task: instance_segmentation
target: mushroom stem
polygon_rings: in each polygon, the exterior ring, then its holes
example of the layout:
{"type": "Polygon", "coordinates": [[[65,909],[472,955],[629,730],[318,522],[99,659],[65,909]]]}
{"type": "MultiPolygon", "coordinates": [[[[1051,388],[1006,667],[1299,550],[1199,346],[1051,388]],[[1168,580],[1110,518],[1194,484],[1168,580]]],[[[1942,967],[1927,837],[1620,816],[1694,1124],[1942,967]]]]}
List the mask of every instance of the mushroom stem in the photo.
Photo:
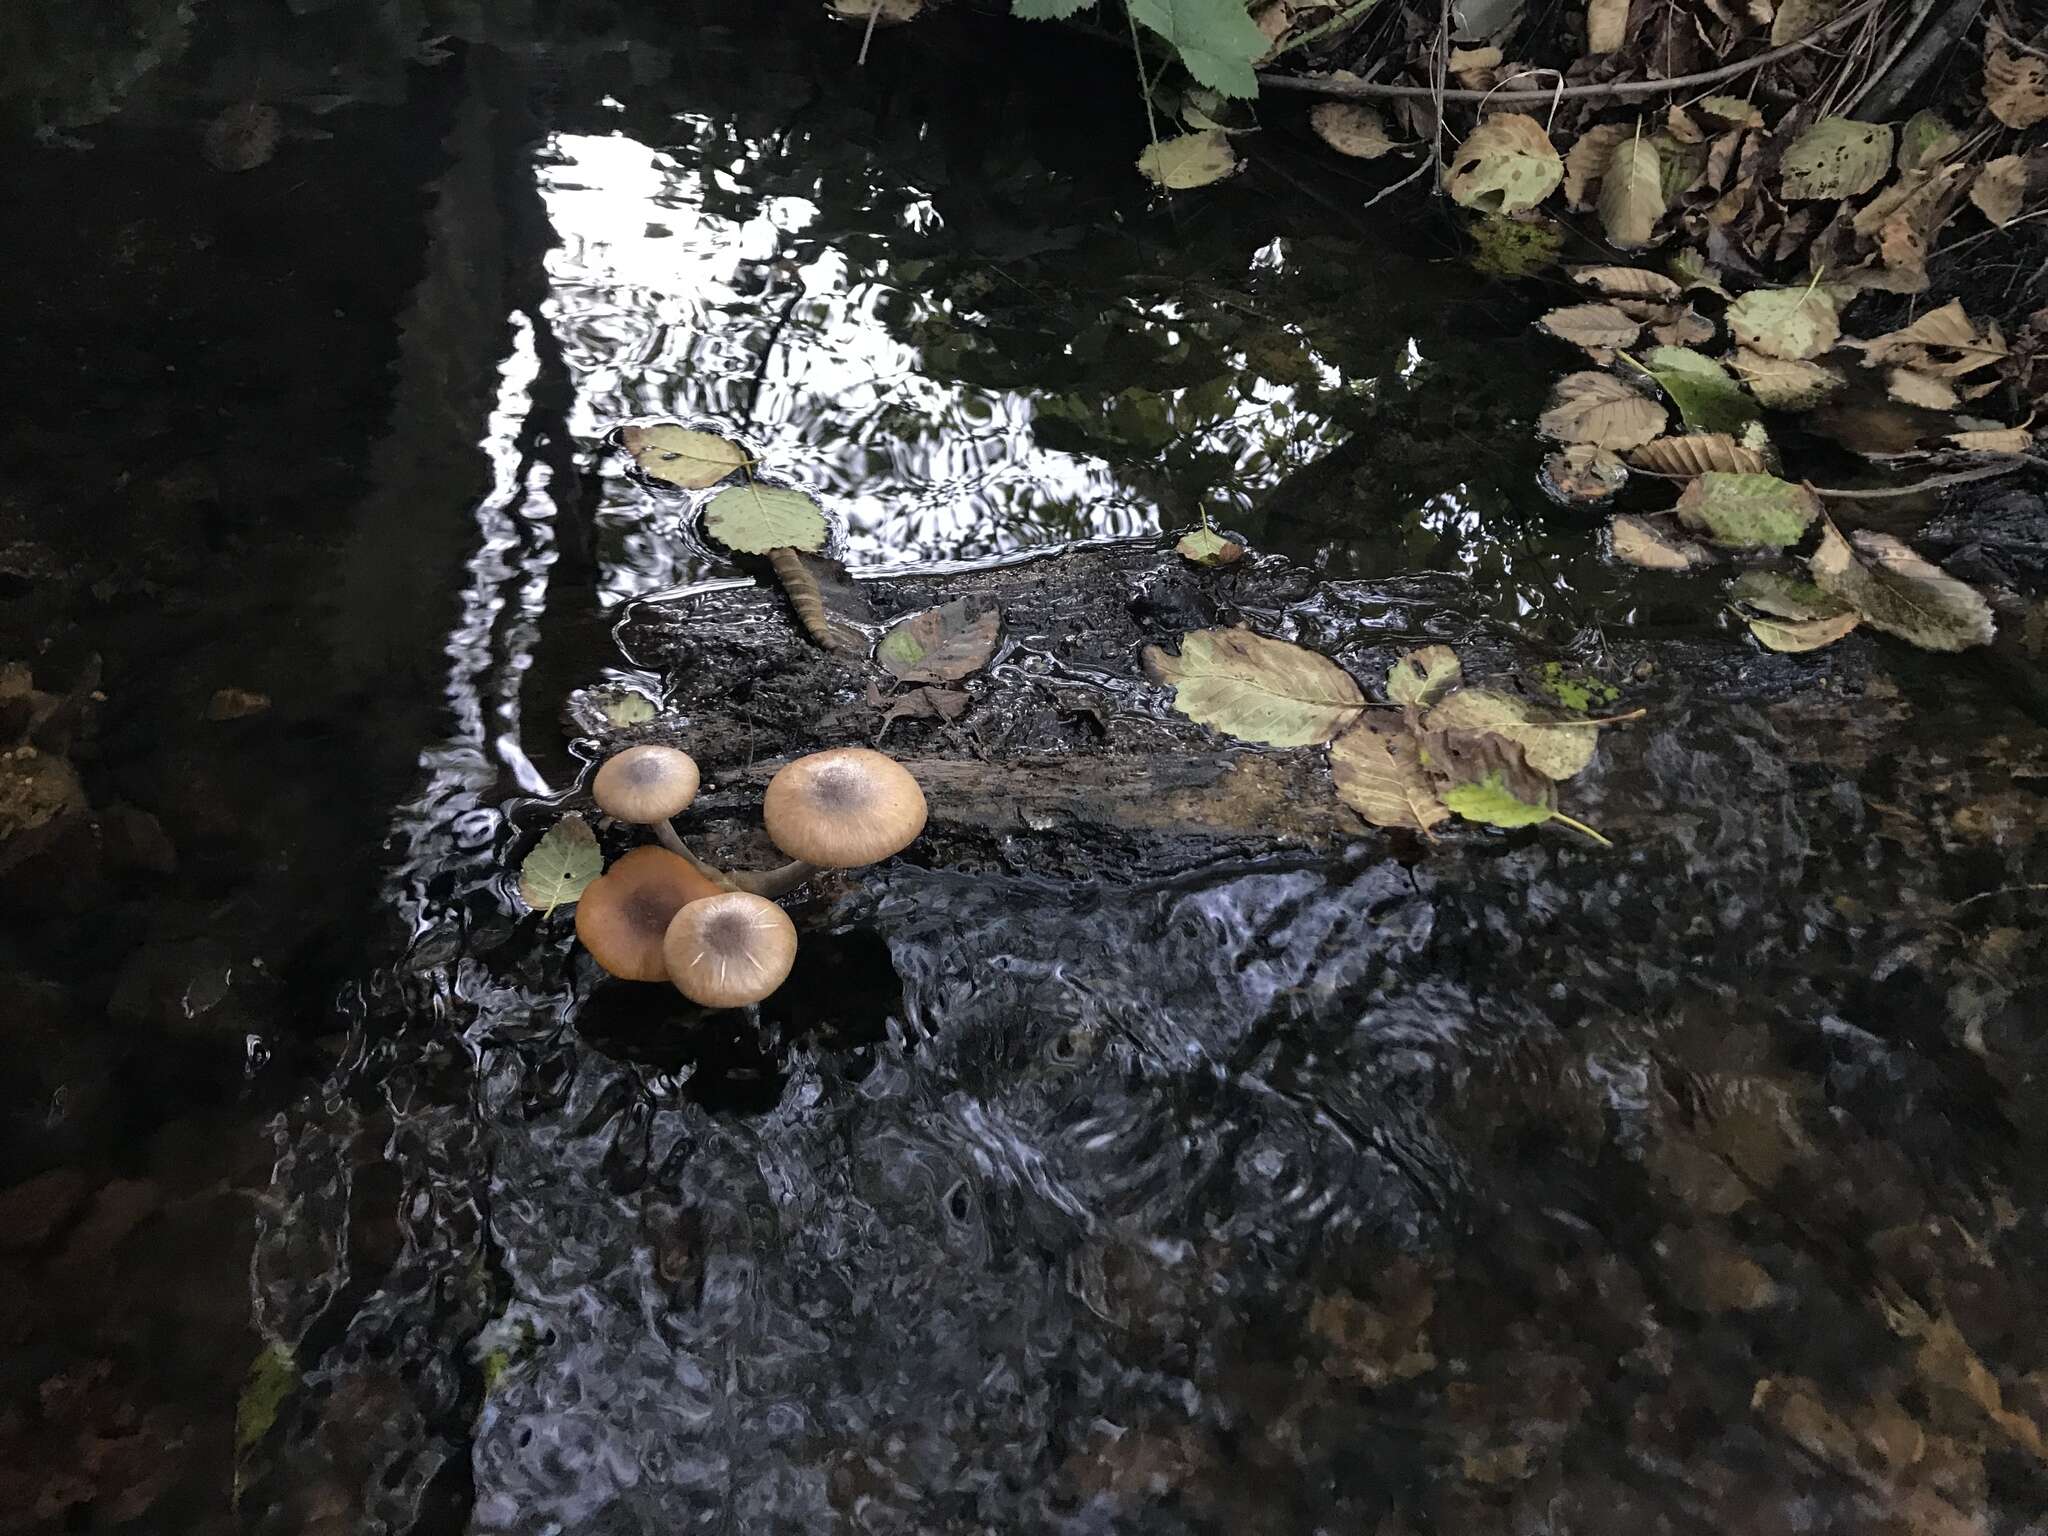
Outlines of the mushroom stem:
{"type": "Polygon", "coordinates": [[[820,866],[801,860],[794,860],[775,869],[764,871],[740,871],[722,872],[735,888],[773,899],[788,894],[820,871],[820,866]]]}
{"type": "Polygon", "coordinates": [[[696,871],[726,890],[743,889],[730,874],[707,863],[694,854],[683,841],[669,820],[663,819],[651,824],[655,836],[664,847],[686,860],[696,871]]]}

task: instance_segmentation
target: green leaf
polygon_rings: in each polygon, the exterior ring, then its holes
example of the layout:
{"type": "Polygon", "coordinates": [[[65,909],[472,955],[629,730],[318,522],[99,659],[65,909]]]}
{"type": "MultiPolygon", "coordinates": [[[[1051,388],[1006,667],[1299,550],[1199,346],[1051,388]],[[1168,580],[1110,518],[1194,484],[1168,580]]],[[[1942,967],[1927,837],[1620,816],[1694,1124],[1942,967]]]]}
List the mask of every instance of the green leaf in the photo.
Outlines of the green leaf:
{"type": "Polygon", "coordinates": [[[1001,637],[1001,615],[993,600],[984,595],[965,597],[917,613],[897,622],[885,634],[876,649],[877,660],[899,680],[916,683],[948,682],[963,679],[986,664],[1001,637]]]}
{"type": "Polygon", "coordinates": [[[1456,652],[1448,646],[1430,645],[1405,654],[1389,670],[1386,681],[1388,696],[1395,703],[1422,708],[1428,707],[1462,682],[1462,666],[1456,652]]]}
{"type": "Polygon", "coordinates": [[[1559,723],[1535,705],[1514,696],[1487,689],[1464,688],[1452,693],[1431,709],[1423,724],[1428,732],[1490,732],[1519,746],[1529,768],[1547,779],[1562,781],[1575,775],[1589,764],[1596,748],[1599,726],[1585,722],[1559,723]]]}
{"type": "Polygon", "coordinates": [[[1539,122],[1525,114],[1496,113],[1488,116],[1462,143],[1446,170],[1445,189],[1458,204],[1502,215],[1537,207],[1563,181],[1564,164],[1539,122]]]}
{"type": "Polygon", "coordinates": [[[1174,545],[1176,553],[1198,565],[1217,567],[1234,563],[1241,559],[1245,552],[1244,546],[1224,537],[1207,527],[1189,532],[1174,545]]]}
{"type": "Polygon", "coordinates": [[[1232,174],[1238,162],[1225,134],[1213,130],[1179,135],[1149,145],[1138,155],[1137,166],[1140,172],[1159,185],[1170,190],[1184,190],[1211,184],[1232,174]]]}
{"type": "Polygon", "coordinates": [[[1272,45],[1251,19],[1242,0],[1129,0],[1130,16],[1171,43],[1185,66],[1197,81],[1230,97],[1256,97],[1259,85],[1252,66],[1272,45]]]}
{"type": "Polygon", "coordinates": [[[647,427],[628,426],[620,430],[619,443],[633,459],[637,468],[649,478],[687,489],[706,489],[750,461],[741,446],[715,435],[665,423],[647,427]]]}
{"type": "Polygon", "coordinates": [[[271,1429],[286,1398],[300,1379],[293,1352],[280,1344],[271,1342],[251,1363],[236,1407],[235,1446],[238,1454],[245,1454],[262,1441],[271,1429]]]}
{"type": "Polygon", "coordinates": [[[1649,350],[1644,359],[1645,366],[1674,403],[1687,427],[1694,431],[1739,434],[1745,424],[1757,417],[1758,409],[1720,364],[1690,348],[1662,346],[1649,350]]]}
{"type": "Polygon", "coordinates": [[[1600,184],[1599,211],[1610,244],[1622,249],[1638,248],[1650,244],[1656,224],[1666,210],[1668,201],[1663,183],[1662,159],[1648,139],[1636,138],[1617,144],[1600,184]]]}
{"type": "Polygon", "coordinates": [[[658,713],[656,701],[637,689],[614,685],[590,689],[588,697],[608,724],[621,728],[654,720],[658,713]]]}
{"type": "Polygon", "coordinates": [[[528,906],[547,915],[561,905],[573,904],[602,872],[602,855],[593,832],[580,816],[571,815],[561,818],[542,838],[522,862],[518,891],[528,906]]]}
{"type": "Polygon", "coordinates": [[[1427,835],[1451,815],[1442,803],[1422,762],[1420,748],[1414,736],[1394,722],[1367,715],[1335,739],[1330,750],[1332,776],[1339,798],[1376,826],[1411,829],[1427,835]]]}
{"type": "Polygon", "coordinates": [[[1841,333],[1835,300],[1820,288],[1758,289],[1742,296],[1729,307],[1726,317],[1735,340],[1741,345],[1773,357],[1801,360],[1813,357],[1833,346],[1841,333]]]}
{"type": "Polygon", "coordinates": [[[1851,610],[1844,602],[1822,591],[1817,584],[1777,572],[1753,571],[1742,574],[1730,587],[1729,599],[1744,608],[1780,618],[1800,622],[1836,617],[1851,610]]]}
{"type": "Polygon", "coordinates": [[[815,553],[825,548],[830,528],[822,511],[808,495],[796,490],[752,482],[723,490],[703,508],[703,531],[726,547],[739,553],[763,555],[774,549],[788,547],[815,553]]]}
{"type": "Polygon", "coordinates": [[[1766,474],[1737,474],[1709,471],[1688,482],[1676,509],[1682,524],[1705,533],[1712,542],[1733,548],[1782,547],[1797,543],[1820,512],[1819,500],[1806,488],[1766,474]]]}
{"type": "Polygon", "coordinates": [[[1758,616],[1744,615],[1745,621],[1754,636],[1767,650],[1783,653],[1803,653],[1824,647],[1843,638],[1857,627],[1860,618],[1853,610],[1827,617],[1804,620],[1788,620],[1758,616]]]}
{"type": "Polygon", "coordinates": [[[1012,0],[1012,15],[1022,19],[1047,20],[1066,20],[1093,4],[1096,0],[1012,0]]]}
{"type": "Polygon", "coordinates": [[[1808,562],[1818,587],[1851,606],[1874,628],[1929,650],[1952,652],[1989,643],[1996,628],[1988,603],[1974,589],[1937,569],[1893,536],[1867,531],[1855,532],[1852,545],[1829,523],[1823,530],[1822,542],[1808,562]]]}
{"type": "Polygon", "coordinates": [[[1515,828],[1559,820],[1606,846],[1612,845],[1593,829],[1555,810],[1555,785],[1533,771],[1512,742],[1484,731],[1432,731],[1422,739],[1423,758],[1438,782],[1438,798],[1461,818],[1502,828],[1515,828]]]}
{"type": "Polygon", "coordinates": [[[1889,124],[1860,122],[1838,117],[1826,117],[1815,122],[1798,135],[1785,152],[1780,165],[1782,194],[1788,199],[1835,199],[1860,196],[1881,182],[1891,167],[1893,152],[1892,128],[1889,124]]]}
{"type": "Polygon", "coordinates": [[[1965,138],[1934,111],[1924,109],[1913,114],[1901,128],[1897,156],[1897,166],[1902,171],[1927,169],[1946,159],[1962,147],[1965,138]]]}
{"type": "Polygon", "coordinates": [[[1365,703],[1356,681],[1332,661],[1314,652],[1237,627],[1193,631],[1183,636],[1179,656],[1150,645],[1143,652],[1143,666],[1152,680],[1175,687],[1174,708],[1188,718],[1244,740],[1276,746],[1301,746],[1327,740],[1358,717],[1365,703]]]}

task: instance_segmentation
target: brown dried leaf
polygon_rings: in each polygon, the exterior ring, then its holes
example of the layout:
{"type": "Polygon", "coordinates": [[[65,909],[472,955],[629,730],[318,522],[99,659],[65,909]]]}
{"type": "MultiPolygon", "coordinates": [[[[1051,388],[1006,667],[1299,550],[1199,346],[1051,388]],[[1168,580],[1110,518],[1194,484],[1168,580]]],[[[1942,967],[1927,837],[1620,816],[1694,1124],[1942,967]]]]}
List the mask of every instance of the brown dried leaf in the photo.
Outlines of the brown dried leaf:
{"type": "Polygon", "coordinates": [[[1363,159],[1375,159],[1396,148],[1395,142],[1388,135],[1384,120],[1376,110],[1358,103],[1332,101],[1319,104],[1310,111],[1309,120],[1313,131],[1328,145],[1342,154],[1363,159]]]}
{"type": "Polygon", "coordinates": [[[1673,279],[1657,272],[1632,266],[1608,265],[1575,268],[1570,271],[1574,281],[1609,298],[1649,298],[1658,299],[1676,297],[1681,291],[1680,285],[1673,279]]]}
{"type": "Polygon", "coordinates": [[[1621,459],[1610,450],[1584,443],[1573,443],[1545,457],[1542,467],[1542,477],[1546,485],[1562,499],[1576,503],[1593,503],[1605,500],[1617,493],[1626,482],[1627,470],[1621,459]]]}
{"type": "Polygon", "coordinates": [[[1618,451],[1636,447],[1661,434],[1666,420],[1665,407],[1641,394],[1611,374],[1587,371],[1565,375],[1554,387],[1550,406],[1539,420],[1539,428],[1548,435],[1566,442],[1581,442],[1618,451]]]}
{"type": "Polygon", "coordinates": [[[1669,318],[1651,327],[1651,334],[1662,346],[1682,348],[1691,347],[1711,340],[1715,333],[1714,326],[1689,305],[1672,314],[1669,318]]]}
{"type": "Polygon", "coordinates": [[[2027,159],[2019,155],[2008,155],[1991,161],[1984,166],[1971,186],[1970,200],[1993,224],[2001,227],[2011,222],[2020,213],[2027,187],[2027,159]]]}
{"type": "Polygon", "coordinates": [[[1651,243],[1656,225],[1667,207],[1662,161],[1655,147],[1645,139],[1631,138],[1615,146],[1602,178],[1599,201],[1601,219],[1609,242],[1618,248],[1634,249],[1651,243]]]}
{"type": "Polygon", "coordinates": [[[1666,130],[1679,144],[1692,145],[1704,142],[1707,136],[1698,123],[1676,104],[1667,110],[1666,130]]]}
{"type": "Polygon", "coordinates": [[[1634,344],[1640,333],[1640,324],[1614,305],[1602,303],[1586,303],[1553,310],[1540,318],[1538,324],[1555,337],[1593,351],[1624,347],[1634,344]]]}
{"type": "Polygon", "coordinates": [[[1765,454],[1725,433],[1702,433],[1658,438],[1628,453],[1628,463],[1652,473],[1692,477],[1711,471],[1742,474],[1765,474],[1770,467],[1765,454]]]}
{"type": "Polygon", "coordinates": [[[1634,136],[1635,129],[1627,123],[1604,123],[1589,129],[1581,135],[1568,152],[1565,161],[1564,191],[1568,203],[1572,208],[1583,211],[1591,206],[1614,150],[1622,142],[1634,136]]]}
{"type": "Polygon", "coordinates": [[[1960,403],[1955,389],[1945,380],[1905,368],[1892,368],[1887,375],[1887,388],[1891,397],[1903,404],[1936,410],[1955,409],[1960,403]]]}
{"type": "Polygon", "coordinates": [[[1773,47],[1780,47],[1795,41],[1833,20],[1840,10],[1844,0],[1782,0],[1771,20],[1770,41],[1773,47]]]}
{"type": "Polygon", "coordinates": [[[1998,120],[2009,128],[2024,129],[2048,119],[2048,59],[2012,48],[2003,30],[1994,23],[1986,42],[1984,90],[1987,105],[1998,120]]]}
{"type": "Polygon", "coordinates": [[[1330,750],[1331,772],[1339,797],[1372,824],[1384,827],[1403,827],[1429,835],[1434,827],[1449,819],[1451,813],[1437,795],[1414,736],[1388,714],[1367,714],[1333,741],[1330,750]]]}
{"type": "Polygon", "coordinates": [[[2026,428],[2016,427],[1965,431],[1949,434],[1944,440],[1948,443],[1968,451],[2005,454],[2021,454],[2031,450],[2033,443],[2032,435],[2026,428]]]}
{"type": "Polygon", "coordinates": [[[1862,348],[1867,363],[1874,366],[1910,366],[1922,372],[1953,378],[1995,363],[2008,355],[2008,349],[1994,329],[1980,334],[1959,300],[1954,300],[1898,330],[1865,340],[1851,340],[1848,344],[1862,348]]]}
{"type": "Polygon", "coordinates": [[[891,626],[876,649],[876,659],[899,680],[916,683],[951,682],[964,678],[987,664],[1001,636],[1000,612],[991,600],[983,596],[961,598],[914,614],[891,626]]]}
{"type": "Polygon", "coordinates": [[[1613,517],[1609,529],[1610,550],[1615,558],[1644,569],[1680,571],[1711,561],[1713,557],[1710,552],[1698,544],[1668,532],[1650,520],[1624,514],[1613,517]]]}
{"type": "Polygon", "coordinates": [[[1589,0],[1587,8],[1587,52],[1596,55],[1618,51],[1627,40],[1630,0],[1589,0]]]}

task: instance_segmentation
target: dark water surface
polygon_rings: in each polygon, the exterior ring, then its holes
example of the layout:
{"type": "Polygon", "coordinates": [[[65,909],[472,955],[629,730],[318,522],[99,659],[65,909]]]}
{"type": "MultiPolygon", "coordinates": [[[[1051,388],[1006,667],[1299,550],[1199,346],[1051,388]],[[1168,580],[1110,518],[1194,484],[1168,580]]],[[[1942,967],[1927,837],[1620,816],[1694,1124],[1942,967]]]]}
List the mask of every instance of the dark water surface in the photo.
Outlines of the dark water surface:
{"type": "Polygon", "coordinates": [[[1544,294],[1476,276],[1439,208],[1360,202],[1390,176],[1335,166],[1281,120],[1233,184],[1161,206],[1128,169],[1145,133],[1123,53],[954,12],[858,43],[809,7],[128,4],[0,19],[0,166],[14,195],[0,368],[0,709],[11,839],[0,847],[0,1532],[1732,1532],[2048,1531],[2048,1347],[2042,1305],[2048,741],[2000,661],[1911,658],[1860,636],[1826,659],[1757,660],[1718,615],[1714,583],[1627,573],[1538,491],[1532,420],[1562,355],[1527,330],[1544,294]],[[729,571],[605,443],[621,421],[659,415],[735,433],[844,517],[849,564],[910,566],[1218,521],[1302,569],[1234,589],[1237,615],[1372,672],[1398,644],[1450,637],[1639,684],[1653,723],[1573,793],[1625,846],[1602,857],[1557,829],[1462,839],[1440,860],[1381,839],[1164,872],[1087,868],[1086,851],[968,871],[908,858],[800,909],[811,959],[762,1017],[680,1024],[665,990],[612,987],[510,893],[517,818],[579,773],[568,695],[610,678],[689,695],[614,642],[619,603],[729,571]],[[221,170],[221,111],[272,104],[282,133],[260,165],[221,170]]]}

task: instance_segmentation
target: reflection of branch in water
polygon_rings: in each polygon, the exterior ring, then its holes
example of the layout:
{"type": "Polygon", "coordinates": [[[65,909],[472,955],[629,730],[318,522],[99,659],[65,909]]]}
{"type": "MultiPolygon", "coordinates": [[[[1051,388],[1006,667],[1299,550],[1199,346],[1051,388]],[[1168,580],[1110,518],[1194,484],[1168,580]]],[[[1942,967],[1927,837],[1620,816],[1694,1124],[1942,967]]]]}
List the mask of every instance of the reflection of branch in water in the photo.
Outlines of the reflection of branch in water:
{"type": "Polygon", "coordinates": [[[793,285],[791,292],[769,332],[750,383],[747,404],[742,416],[741,426],[743,430],[752,428],[769,365],[798,302],[806,293],[801,273],[789,258],[781,258],[774,265],[790,278],[793,285]]]}

